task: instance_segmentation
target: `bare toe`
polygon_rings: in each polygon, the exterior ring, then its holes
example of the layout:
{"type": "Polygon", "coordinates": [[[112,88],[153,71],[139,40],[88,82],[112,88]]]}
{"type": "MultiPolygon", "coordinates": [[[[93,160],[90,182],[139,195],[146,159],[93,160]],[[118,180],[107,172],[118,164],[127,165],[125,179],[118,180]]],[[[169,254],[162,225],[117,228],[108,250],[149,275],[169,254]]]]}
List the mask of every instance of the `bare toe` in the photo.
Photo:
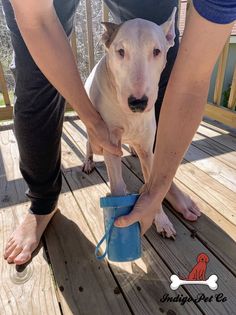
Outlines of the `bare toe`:
{"type": "Polygon", "coordinates": [[[191,206],[190,211],[194,213],[197,217],[200,217],[201,216],[201,212],[199,208],[195,203],[195,202],[192,201],[192,208],[191,206]]]}
{"type": "Polygon", "coordinates": [[[7,259],[8,264],[9,263],[12,263],[17,256],[18,255],[22,252],[22,247],[20,246],[16,246],[14,250],[9,256],[7,259]]]}
{"type": "Polygon", "coordinates": [[[14,263],[17,265],[21,265],[26,263],[27,262],[31,259],[31,250],[30,250],[26,247],[25,247],[18,256],[14,259],[14,263]]]}
{"type": "Polygon", "coordinates": [[[9,263],[23,264],[28,261],[31,257],[31,253],[36,249],[39,243],[41,237],[47,225],[55,213],[57,209],[49,214],[45,215],[36,215],[29,213],[27,214],[22,222],[13,233],[13,239],[12,236],[9,242],[8,242],[5,250],[4,257],[7,261],[9,263]]]}
{"type": "Polygon", "coordinates": [[[194,201],[187,194],[182,191],[173,183],[172,183],[171,187],[166,197],[166,198],[170,203],[175,210],[179,213],[182,214],[185,219],[191,221],[196,221],[199,216],[200,216],[201,212],[200,210],[194,201]]]}
{"type": "Polygon", "coordinates": [[[198,217],[197,216],[197,215],[192,212],[190,207],[190,209],[188,209],[184,208],[186,209],[181,209],[181,211],[177,211],[181,213],[186,220],[191,221],[196,221],[198,217]]]}
{"type": "Polygon", "coordinates": [[[14,241],[13,244],[10,246],[6,248],[4,255],[4,259],[7,259],[15,249],[17,245],[14,241]]]}
{"type": "Polygon", "coordinates": [[[6,250],[14,244],[15,240],[14,239],[10,239],[12,240],[9,240],[5,248],[5,253],[6,251],[6,250]]]}

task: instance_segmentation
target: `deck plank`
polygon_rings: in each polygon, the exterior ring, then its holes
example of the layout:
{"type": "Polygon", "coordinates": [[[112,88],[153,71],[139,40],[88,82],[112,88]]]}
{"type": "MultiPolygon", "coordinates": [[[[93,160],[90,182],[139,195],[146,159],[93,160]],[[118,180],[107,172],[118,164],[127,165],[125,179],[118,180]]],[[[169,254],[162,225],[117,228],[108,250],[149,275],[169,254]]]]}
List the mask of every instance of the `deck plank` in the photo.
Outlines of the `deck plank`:
{"type": "MultiPolygon", "coordinates": [[[[220,260],[225,262],[230,270],[236,274],[236,269],[235,265],[236,257],[236,231],[235,226],[219,213],[207,202],[203,200],[193,191],[183,184],[178,179],[178,185],[198,203],[201,209],[203,214],[201,219],[194,223],[191,223],[183,220],[190,230],[194,230],[196,234],[208,248],[210,248],[220,260]],[[227,242],[227,248],[225,245],[227,242]]],[[[81,138],[80,134],[75,132],[75,128],[83,133],[84,131],[84,127],[80,120],[71,124],[68,123],[67,127],[73,134],[74,139],[78,145],[84,147],[86,140],[81,138]]],[[[140,168],[138,159],[130,156],[124,159],[126,164],[142,179],[142,174],[140,168]]],[[[137,192],[141,184],[133,180],[130,189],[137,192]]],[[[126,182],[130,182],[132,174],[126,170],[123,173],[126,182]]],[[[99,164],[97,164],[97,168],[101,171],[99,164]]]]}
{"type": "Polygon", "coordinates": [[[15,314],[19,315],[28,314],[33,314],[37,315],[46,314],[61,314],[49,266],[45,257],[45,253],[42,244],[39,246],[37,256],[34,257],[31,263],[24,268],[19,269],[13,265],[9,265],[3,258],[4,249],[8,239],[13,230],[19,223],[28,209],[29,205],[24,194],[26,189],[26,186],[23,181],[14,180],[21,177],[18,168],[18,154],[16,142],[12,131],[0,131],[0,153],[1,157],[0,161],[2,164],[0,178],[0,245],[0,269],[1,273],[0,300],[0,315],[4,314],[8,315],[15,314]],[[9,206],[13,201],[16,206],[9,206]],[[19,200],[22,205],[17,205],[19,200]]]}
{"type": "MultiPolygon", "coordinates": [[[[182,183],[180,176],[179,178],[174,180],[180,188],[186,193],[197,203],[201,210],[202,214],[201,219],[197,220],[197,222],[189,222],[183,219],[181,215],[178,216],[190,230],[204,242],[221,260],[225,261],[230,269],[236,274],[236,267],[235,263],[236,259],[236,230],[235,225],[222,215],[215,210],[209,203],[201,198],[197,195],[195,190],[189,189],[186,185],[182,183]],[[228,243],[226,248],[225,243],[228,243]]],[[[138,178],[143,179],[139,162],[137,158],[129,156],[124,158],[124,164],[135,172],[138,178]]],[[[128,172],[123,172],[123,175],[126,179],[126,183],[129,179],[128,172]]],[[[137,185],[133,180],[132,186],[137,192],[138,190],[137,185]]]]}
{"type": "MultiPolygon", "coordinates": [[[[235,192],[226,187],[191,163],[188,163],[185,159],[181,165],[180,165],[176,174],[175,178],[186,186],[206,203],[212,207],[220,214],[236,226],[236,203],[235,192]]],[[[136,160],[129,157],[124,159],[127,166],[141,178],[142,174],[139,165],[139,161],[136,160]]]]}
{"type": "MultiPolygon", "coordinates": [[[[107,180],[104,163],[97,163],[97,171],[90,176],[82,174],[80,167],[84,157],[85,143],[84,125],[77,121],[65,123],[66,130],[63,137],[62,165],[66,180],[63,184],[63,190],[60,200],[60,211],[55,216],[45,234],[47,249],[57,286],[54,287],[46,259],[44,247],[39,249],[39,253],[27,267],[25,272],[17,272],[4,262],[0,263],[3,285],[0,291],[0,314],[60,314],[58,303],[59,300],[63,314],[91,314],[91,308],[95,314],[113,313],[136,314],[203,314],[233,314],[236,304],[234,297],[235,288],[236,260],[236,234],[234,220],[228,220],[227,209],[231,209],[231,215],[235,214],[231,206],[235,205],[231,189],[220,190],[226,186],[208,173],[214,165],[213,160],[211,165],[188,163],[183,164],[177,180],[182,188],[203,206],[203,212],[210,217],[204,216],[196,223],[189,223],[169,211],[169,205],[166,211],[177,229],[178,235],[176,242],[164,240],[158,236],[153,227],[143,240],[144,255],[142,259],[131,264],[113,264],[105,262],[101,263],[94,260],[94,247],[103,232],[101,208],[99,210],[99,197],[106,194],[109,190],[106,184],[107,180]],[[200,250],[207,253],[211,257],[207,274],[216,273],[219,277],[220,290],[228,297],[227,303],[200,303],[196,305],[190,302],[184,306],[174,303],[160,303],[160,298],[166,293],[176,296],[169,288],[169,277],[174,272],[186,276],[191,269],[200,250]],[[11,283],[16,279],[23,283],[23,276],[31,278],[21,286],[11,283]],[[229,201],[225,206],[224,211],[219,211],[220,206],[224,205],[225,200],[229,201]],[[191,184],[192,177],[197,177],[197,185],[191,184]],[[220,199],[220,192],[227,195],[220,199]],[[213,190],[207,190],[213,182],[213,190]],[[220,227],[224,229],[232,239],[223,232],[220,227]],[[199,194],[199,185],[203,186],[199,194]],[[6,266],[12,269],[4,271],[6,266]],[[217,199],[212,193],[216,191],[217,199]],[[41,287],[44,293],[38,292],[41,287]],[[218,226],[213,223],[209,218],[213,220],[218,226]]],[[[3,194],[0,199],[0,212],[1,226],[5,227],[2,233],[4,237],[1,241],[3,245],[10,232],[22,217],[22,209],[27,210],[28,204],[24,196],[25,186],[18,169],[17,162],[18,157],[14,136],[2,136],[0,132],[0,152],[3,145],[5,154],[0,155],[0,190],[3,194]],[[18,203],[22,205],[11,206],[18,203]]],[[[213,129],[221,140],[211,139],[202,132],[199,136],[212,143],[211,153],[199,148],[195,157],[196,149],[189,159],[199,161],[201,151],[214,156],[214,142],[219,146],[223,155],[215,155],[224,169],[233,168],[233,140],[227,141],[229,134],[213,129]],[[224,149],[228,154],[225,160],[224,149]],[[227,145],[222,144],[226,141],[227,145]]],[[[127,156],[124,160],[124,176],[130,190],[137,191],[142,184],[138,159],[127,156]]],[[[213,292],[209,290],[201,289],[196,286],[191,288],[186,286],[175,293],[195,297],[200,291],[208,296],[213,292]]],[[[98,156],[97,161],[103,160],[98,156]]]]}
{"type": "Polygon", "coordinates": [[[101,314],[131,314],[131,313],[122,294],[115,294],[117,285],[106,263],[97,261],[94,256],[95,242],[94,238],[84,218],[79,205],[69,190],[65,180],[63,180],[63,187],[59,202],[59,207],[60,211],[55,214],[45,234],[46,243],[54,276],[57,284],[59,299],[63,313],[67,315],[72,314],[92,314],[96,315],[101,314]]]}
{"type": "MultiPolygon", "coordinates": [[[[181,176],[176,176],[175,181],[182,190],[189,195],[199,206],[203,215],[202,215],[201,219],[196,222],[189,222],[185,220],[179,215],[179,219],[191,230],[199,237],[204,244],[213,251],[220,260],[225,261],[229,269],[236,274],[236,268],[235,264],[236,258],[236,230],[235,225],[231,222],[224,216],[215,209],[210,202],[213,200],[209,195],[209,202],[206,195],[206,200],[198,196],[198,187],[195,189],[191,189],[187,186],[189,181],[183,182],[181,176]],[[227,243],[227,246],[224,244],[227,243]]],[[[142,173],[140,168],[140,164],[137,158],[128,156],[123,159],[124,164],[132,170],[139,178],[143,180],[142,173]]],[[[126,176],[127,171],[122,173],[126,176]]],[[[135,187],[134,182],[132,187],[135,187]]],[[[200,184],[203,185],[204,181],[200,184]]]]}
{"type": "Polygon", "coordinates": [[[224,134],[228,134],[234,137],[236,137],[236,128],[233,128],[222,123],[218,121],[210,119],[205,117],[201,123],[201,125],[206,126],[206,127],[224,134]]]}
{"type": "MultiPolygon", "coordinates": [[[[172,311],[181,314],[183,310],[183,306],[173,303],[165,303],[164,305],[159,301],[165,292],[169,292],[173,296],[177,296],[176,292],[171,292],[169,285],[169,279],[171,272],[162,261],[159,256],[152,248],[145,238],[143,242],[144,253],[142,259],[132,263],[119,264],[111,263],[110,266],[130,304],[132,309],[135,314],[160,314],[164,311],[168,312],[172,311]]],[[[65,123],[64,139],[68,143],[63,143],[63,152],[70,152],[70,161],[63,166],[66,168],[66,177],[75,197],[80,205],[85,217],[93,231],[94,235],[98,241],[104,233],[102,211],[99,207],[99,198],[110,191],[97,172],[94,172],[90,175],[83,174],[78,166],[81,166],[85,148],[85,143],[76,129],[73,134],[81,140],[82,146],[79,146],[71,136],[68,123],[65,123]],[[69,171],[67,165],[77,165],[77,170],[73,166],[69,171]],[[73,157],[74,163],[70,162],[73,157]]],[[[194,304],[187,304],[184,309],[185,314],[199,314],[201,313],[194,304]]],[[[178,293],[189,296],[184,290],[180,289],[178,293]]],[[[63,161],[66,161],[64,156],[63,161]]]]}
{"type": "MultiPolygon", "coordinates": [[[[187,275],[188,273],[195,264],[197,255],[203,252],[207,254],[211,262],[208,272],[208,276],[214,273],[219,276],[219,290],[215,291],[219,293],[223,292],[228,299],[228,303],[218,305],[217,302],[206,305],[205,301],[198,304],[206,314],[226,314],[232,312],[236,306],[234,295],[234,291],[236,288],[236,278],[208,249],[208,248],[203,245],[206,243],[204,238],[204,244],[201,243],[198,238],[191,238],[191,231],[184,227],[182,223],[174,217],[166,207],[165,210],[173,223],[178,233],[176,241],[164,240],[156,233],[155,228],[153,228],[154,232],[153,234],[147,233],[147,237],[162,258],[175,274],[187,275]],[[157,247],[161,242],[162,246],[157,247]],[[168,246],[172,249],[167,250],[168,246]],[[228,283],[230,283],[230,287],[228,287],[228,283]],[[173,248],[176,251],[172,252],[173,248]]],[[[235,259],[236,243],[228,239],[222,230],[218,229],[217,231],[222,239],[221,243],[218,246],[218,252],[223,251],[221,246],[225,247],[227,243],[227,248],[226,252],[232,250],[233,252],[234,260],[230,257],[231,266],[235,269],[235,259]],[[228,240],[231,247],[228,244],[228,240]]],[[[133,176],[125,175],[128,173],[128,169],[124,167],[123,172],[125,180],[128,190],[134,189],[142,184],[142,182],[137,183],[138,179],[133,176]]],[[[190,295],[195,297],[199,294],[211,295],[208,288],[186,287],[187,290],[190,295]]],[[[108,180],[104,164],[99,163],[97,169],[102,176],[108,180]]],[[[226,257],[222,257],[223,262],[226,262],[228,255],[226,257]]],[[[215,228],[212,224],[209,228],[210,229],[215,228]]]]}
{"type": "Polygon", "coordinates": [[[147,232],[147,236],[154,247],[161,255],[164,260],[170,264],[173,269],[173,273],[181,276],[185,278],[196,264],[197,260],[197,256],[201,253],[207,254],[209,258],[209,262],[207,266],[206,278],[214,274],[216,274],[218,278],[218,289],[215,291],[210,291],[209,288],[201,286],[198,290],[195,286],[186,286],[186,290],[190,293],[194,294],[194,291],[198,291],[200,294],[204,294],[205,296],[209,296],[217,294],[223,294],[228,300],[224,303],[219,303],[215,301],[208,304],[203,301],[198,304],[204,310],[205,314],[211,315],[218,314],[234,314],[236,305],[235,295],[236,285],[236,278],[202,243],[196,238],[192,238],[188,230],[184,228],[180,221],[170,212],[166,211],[168,216],[178,231],[178,235],[175,242],[171,242],[165,239],[160,238],[155,231],[154,227],[147,232]]]}
{"type": "MultiPolygon", "coordinates": [[[[181,270],[181,265],[187,266],[189,265],[188,269],[184,269],[185,273],[191,268],[190,261],[195,262],[196,257],[196,253],[199,253],[203,251],[206,252],[213,262],[213,264],[223,280],[220,284],[221,288],[228,297],[230,302],[227,304],[219,306],[216,302],[214,306],[210,305],[206,310],[206,303],[200,303],[203,308],[203,310],[209,314],[214,314],[218,311],[224,313],[234,309],[235,305],[231,309],[231,303],[233,300],[234,293],[236,282],[234,275],[217,259],[213,256],[205,246],[197,239],[192,242],[193,239],[190,236],[190,231],[188,230],[178,221],[179,230],[183,234],[189,234],[188,249],[191,248],[192,253],[188,263],[182,257],[186,256],[188,252],[183,246],[184,241],[183,237],[180,238],[181,242],[179,244],[175,244],[174,246],[178,245],[176,250],[179,254],[178,258],[180,263],[178,265],[181,270]],[[232,287],[228,289],[224,281],[232,283],[232,287]]],[[[138,178],[134,179],[131,175],[125,175],[130,171],[127,169],[123,172],[129,189],[133,191],[136,190],[140,187],[141,183],[137,184],[138,178]]],[[[75,142],[84,149],[85,142],[81,141],[80,136],[76,131],[73,126],[68,123],[66,127],[70,132],[73,137],[75,142]]],[[[104,164],[98,163],[96,169],[101,173],[102,177],[108,181],[104,164]]],[[[170,254],[166,254],[165,258],[166,264],[173,266],[173,271],[177,269],[174,269],[175,265],[172,265],[172,257],[168,256],[170,254]]],[[[194,289],[189,289],[188,292],[191,292],[193,295],[198,293],[196,288],[194,289]]],[[[233,246],[232,250],[235,252],[236,246],[234,242],[232,242],[233,246]]],[[[76,122],[79,126],[79,127],[83,129],[81,122],[76,122]]],[[[224,236],[223,232],[220,237],[224,236]]],[[[222,232],[219,228],[218,232],[222,232]]],[[[160,251],[157,252],[161,255],[160,251]]],[[[175,222],[176,220],[175,216],[174,218],[175,222]]],[[[151,241],[153,244],[154,240],[151,241]]],[[[214,270],[213,268],[210,270],[214,270]]]]}
{"type": "Polygon", "coordinates": [[[191,163],[211,177],[215,179],[220,183],[231,190],[235,193],[236,191],[236,169],[233,168],[218,160],[207,153],[196,147],[192,145],[190,145],[188,150],[185,155],[185,160],[191,163]]]}
{"type": "Polygon", "coordinates": [[[235,225],[236,225],[236,202],[235,193],[221,184],[199,169],[195,166],[190,163],[180,165],[175,177],[188,187],[206,202],[210,204],[217,211],[224,216],[224,217],[235,225]]]}
{"type": "MultiPolygon", "coordinates": [[[[184,160],[183,164],[181,164],[176,174],[176,179],[183,183],[187,187],[192,190],[195,194],[208,204],[209,204],[224,217],[229,221],[235,225],[236,225],[236,202],[235,193],[201,170],[196,166],[184,160]]],[[[142,173],[140,168],[138,159],[133,159],[129,157],[128,159],[124,159],[124,161],[129,168],[133,171],[142,179],[142,173]]],[[[81,121],[77,120],[67,124],[68,128],[77,128],[77,132],[83,133],[85,136],[85,128],[81,121]]],[[[83,146],[87,140],[81,137],[75,133],[73,135],[79,145],[83,146]]],[[[102,159],[97,158],[97,162],[102,159]]],[[[127,155],[127,151],[125,154],[127,155]]]]}
{"type": "Polygon", "coordinates": [[[236,149],[236,137],[232,136],[230,133],[220,129],[214,126],[204,123],[199,126],[198,131],[199,134],[206,136],[209,138],[210,138],[216,142],[228,147],[229,148],[233,151],[235,151],[236,149]]]}
{"type": "Polygon", "coordinates": [[[204,152],[205,152],[214,157],[218,160],[222,162],[232,168],[236,170],[236,152],[233,151],[224,145],[213,140],[212,139],[200,134],[196,133],[193,139],[192,145],[200,149],[204,152]]]}

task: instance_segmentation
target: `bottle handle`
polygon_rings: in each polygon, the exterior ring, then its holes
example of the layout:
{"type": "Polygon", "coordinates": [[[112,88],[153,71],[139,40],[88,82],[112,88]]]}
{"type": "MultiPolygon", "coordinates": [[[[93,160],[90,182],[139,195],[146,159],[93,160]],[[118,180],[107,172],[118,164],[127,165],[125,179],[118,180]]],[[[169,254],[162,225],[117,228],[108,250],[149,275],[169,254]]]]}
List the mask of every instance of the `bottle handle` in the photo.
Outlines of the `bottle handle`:
{"type": "Polygon", "coordinates": [[[108,226],[106,230],[106,232],[102,238],[98,243],[95,249],[95,255],[98,260],[103,260],[107,254],[108,249],[108,245],[110,238],[113,227],[113,226],[115,219],[114,217],[111,217],[109,221],[108,226]],[[98,253],[101,246],[106,239],[107,238],[106,246],[105,251],[102,255],[99,255],[98,253]]]}

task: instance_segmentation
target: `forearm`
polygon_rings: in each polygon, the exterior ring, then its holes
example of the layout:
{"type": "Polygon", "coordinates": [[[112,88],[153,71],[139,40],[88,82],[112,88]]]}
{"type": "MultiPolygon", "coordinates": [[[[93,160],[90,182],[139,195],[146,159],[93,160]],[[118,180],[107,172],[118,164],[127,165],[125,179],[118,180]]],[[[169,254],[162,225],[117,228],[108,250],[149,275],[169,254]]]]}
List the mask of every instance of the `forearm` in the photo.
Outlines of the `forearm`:
{"type": "Polygon", "coordinates": [[[232,25],[218,25],[207,21],[200,17],[194,9],[192,9],[175,65],[172,72],[165,96],[160,116],[153,166],[149,183],[148,190],[157,196],[156,197],[160,202],[164,198],[170,186],[177,169],[185,153],[202,118],[204,107],[206,103],[210,78],[212,70],[219,54],[230,32],[232,25]]]}
{"type": "Polygon", "coordinates": [[[25,12],[25,8],[18,4],[18,1],[13,1],[13,5],[18,25],[25,42],[35,62],[47,78],[71,105],[76,111],[85,123],[95,121],[98,119],[98,115],[89,100],[80,77],[69,42],[52,5],[46,8],[43,12],[37,12],[37,8],[35,13],[30,15],[25,12]]]}

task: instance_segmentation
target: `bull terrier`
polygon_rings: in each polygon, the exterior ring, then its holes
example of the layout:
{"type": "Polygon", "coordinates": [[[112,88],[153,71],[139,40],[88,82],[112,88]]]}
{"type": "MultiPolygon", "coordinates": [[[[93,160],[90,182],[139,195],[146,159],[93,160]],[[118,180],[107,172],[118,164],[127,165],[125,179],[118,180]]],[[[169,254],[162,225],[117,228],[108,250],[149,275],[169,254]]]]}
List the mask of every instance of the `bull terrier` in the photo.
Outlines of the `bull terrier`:
{"type": "MultiPolygon", "coordinates": [[[[161,74],[166,64],[167,53],[170,47],[174,46],[175,34],[175,23],[176,7],[170,17],[165,23],[160,26],[152,22],[138,18],[137,19],[129,20],[119,25],[107,22],[102,23],[105,31],[102,37],[102,41],[105,47],[106,53],[93,70],[85,83],[85,87],[91,101],[107,125],[110,135],[111,141],[115,144],[119,144],[123,143],[128,144],[133,148],[139,157],[145,182],[146,184],[149,178],[153,159],[153,147],[156,129],[155,110],[155,104],[158,94],[158,86],[161,74]]],[[[121,162],[121,158],[104,151],[104,158],[107,169],[110,182],[111,195],[116,196],[121,196],[127,194],[126,186],[122,176],[121,162]]],[[[161,207],[157,212],[155,218],[155,224],[158,232],[165,236],[174,238],[176,233],[174,227],[161,207]]],[[[88,139],[86,159],[83,168],[84,172],[89,173],[93,170],[94,166],[92,149],[88,139]]]]}

